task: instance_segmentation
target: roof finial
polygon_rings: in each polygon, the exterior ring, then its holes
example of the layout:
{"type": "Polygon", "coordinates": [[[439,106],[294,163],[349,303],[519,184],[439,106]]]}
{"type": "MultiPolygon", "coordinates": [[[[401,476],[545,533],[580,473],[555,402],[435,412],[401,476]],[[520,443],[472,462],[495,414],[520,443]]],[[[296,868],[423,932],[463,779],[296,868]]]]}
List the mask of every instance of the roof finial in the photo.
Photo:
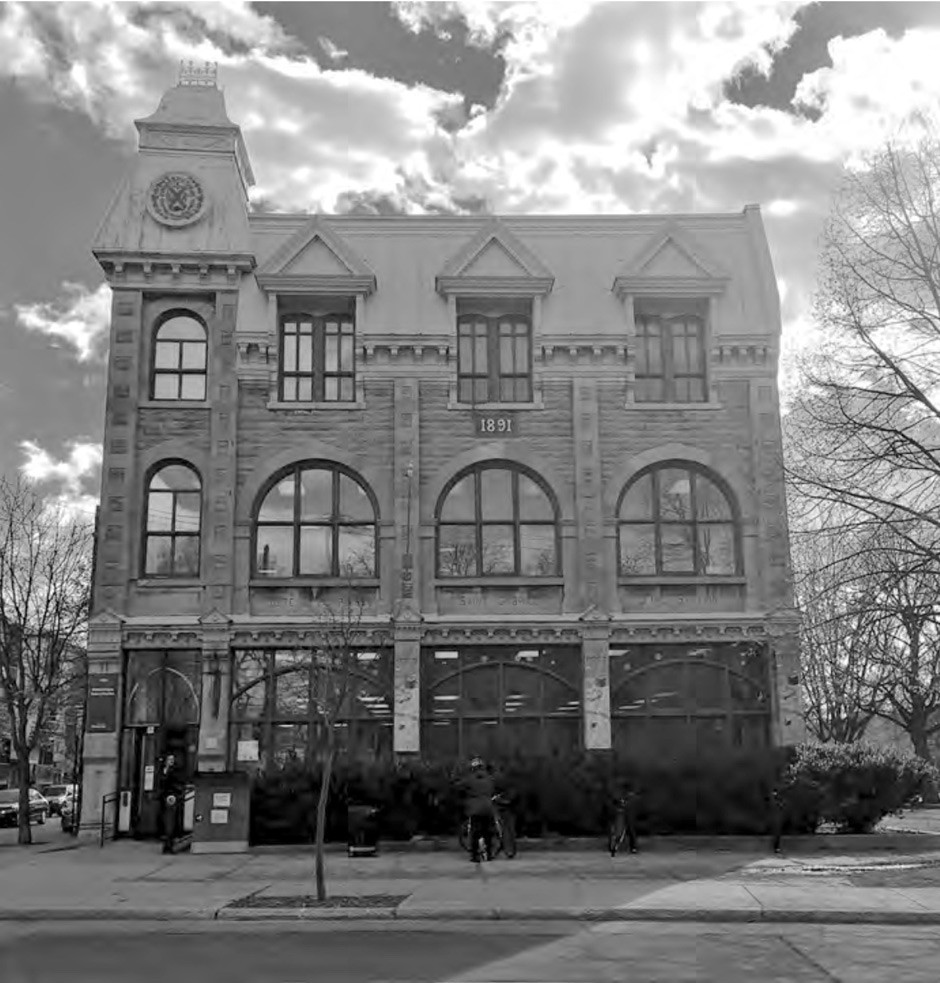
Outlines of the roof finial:
{"type": "Polygon", "coordinates": [[[180,61],[178,86],[187,86],[217,87],[218,64],[213,62],[206,62],[201,65],[193,61],[180,61]]]}

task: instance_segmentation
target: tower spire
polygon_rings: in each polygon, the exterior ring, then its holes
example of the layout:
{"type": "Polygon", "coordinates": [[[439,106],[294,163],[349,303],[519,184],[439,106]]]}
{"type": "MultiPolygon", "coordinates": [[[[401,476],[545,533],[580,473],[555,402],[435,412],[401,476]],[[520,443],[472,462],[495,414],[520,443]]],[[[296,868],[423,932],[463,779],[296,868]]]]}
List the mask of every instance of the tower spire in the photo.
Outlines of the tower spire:
{"type": "Polygon", "coordinates": [[[217,88],[218,68],[218,62],[205,62],[201,64],[194,61],[181,60],[179,71],[178,86],[195,86],[217,88]]]}

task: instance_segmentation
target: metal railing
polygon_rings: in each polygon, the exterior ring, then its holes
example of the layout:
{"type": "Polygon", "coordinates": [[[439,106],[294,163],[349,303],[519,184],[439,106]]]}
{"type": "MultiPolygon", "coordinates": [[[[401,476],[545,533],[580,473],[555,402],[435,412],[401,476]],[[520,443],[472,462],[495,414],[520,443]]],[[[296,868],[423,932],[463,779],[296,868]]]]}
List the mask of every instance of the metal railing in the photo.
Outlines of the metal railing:
{"type": "Polygon", "coordinates": [[[107,806],[110,804],[115,806],[115,811],[112,816],[111,831],[110,839],[114,838],[115,830],[117,823],[116,807],[119,797],[118,791],[105,794],[102,798],[101,803],[99,838],[99,847],[103,847],[106,837],[107,806]]]}

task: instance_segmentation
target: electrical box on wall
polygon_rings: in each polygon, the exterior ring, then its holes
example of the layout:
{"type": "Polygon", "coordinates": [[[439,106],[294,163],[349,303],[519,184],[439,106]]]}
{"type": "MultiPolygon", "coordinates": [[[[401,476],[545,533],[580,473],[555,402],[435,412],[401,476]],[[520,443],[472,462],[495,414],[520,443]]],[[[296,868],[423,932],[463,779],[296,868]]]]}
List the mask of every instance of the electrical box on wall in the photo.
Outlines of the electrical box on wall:
{"type": "Polygon", "coordinates": [[[250,797],[248,778],[247,774],[232,772],[199,773],[195,779],[195,801],[194,808],[192,853],[222,853],[245,852],[248,848],[250,797]]]}

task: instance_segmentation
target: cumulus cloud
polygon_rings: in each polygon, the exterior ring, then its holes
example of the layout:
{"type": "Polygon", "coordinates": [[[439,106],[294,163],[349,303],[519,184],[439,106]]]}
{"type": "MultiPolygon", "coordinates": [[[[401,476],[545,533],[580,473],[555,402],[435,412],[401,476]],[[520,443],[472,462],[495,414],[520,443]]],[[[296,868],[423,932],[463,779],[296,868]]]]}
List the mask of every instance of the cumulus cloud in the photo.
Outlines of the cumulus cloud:
{"type": "Polygon", "coordinates": [[[911,29],[898,38],[891,38],[881,29],[853,38],[836,37],[829,44],[829,52],[833,65],[804,76],[797,87],[793,102],[821,113],[819,128],[825,132],[834,149],[851,158],[875,148],[889,140],[917,139],[921,132],[920,122],[935,115],[940,99],[940,73],[936,71],[937,52],[940,47],[940,30],[928,28],[911,29]]]}
{"type": "Polygon", "coordinates": [[[93,517],[98,501],[97,489],[102,459],[102,448],[100,444],[76,440],[68,443],[66,457],[57,459],[35,441],[25,439],[19,446],[27,459],[19,467],[23,475],[36,483],[49,489],[54,500],[70,514],[93,517]]]}
{"type": "Polygon", "coordinates": [[[92,292],[80,284],[65,282],[62,286],[65,296],[57,301],[15,305],[14,309],[18,324],[23,327],[65,341],[75,349],[81,361],[89,361],[100,353],[102,339],[106,338],[110,322],[111,290],[105,283],[92,292]]]}

